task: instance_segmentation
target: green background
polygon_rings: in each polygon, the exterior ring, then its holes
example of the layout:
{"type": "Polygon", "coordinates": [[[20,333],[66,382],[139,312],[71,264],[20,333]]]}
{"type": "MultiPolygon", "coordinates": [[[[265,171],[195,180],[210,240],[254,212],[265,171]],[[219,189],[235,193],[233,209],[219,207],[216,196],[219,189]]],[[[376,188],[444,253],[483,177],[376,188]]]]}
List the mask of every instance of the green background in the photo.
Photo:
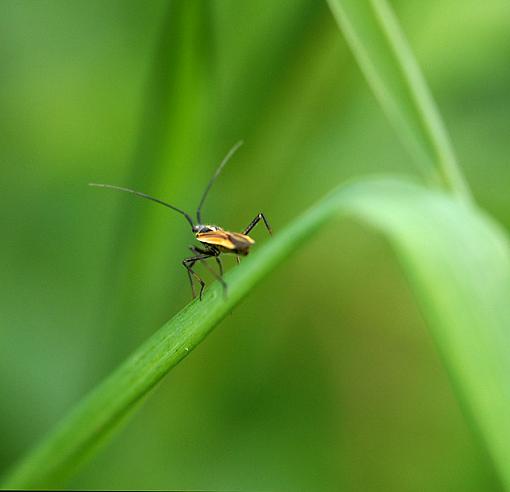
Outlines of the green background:
{"type": "MultiPolygon", "coordinates": [[[[131,186],[192,211],[217,164],[236,140],[246,141],[205,202],[204,219],[240,231],[262,210],[277,230],[337,184],[357,175],[394,171],[412,174],[414,166],[372,96],[325,3],[315,0],[272,1],[90,2],[4,0],[0,5],[0,337],[0,471],[5,470],[133,350],[191,298],[185,272],[180,263],[193,239],[185,220],[168,210],[118,193],[86,187],[92,181],[131,186]]],[[[194,353],[169,374],[125,428],[69,483],[73,487],[262,490],[501,490],[492,465],[460,409],[443,365],[389,246],[376,233],[345,220],[316,237],[250,295],[194,353]]],[[[392,2],[441,109],[477,202],[508,227],[510,223],[509,109],[510,105],[510,6],[505,0],[471,1],[392,2]]],[[[252,233],[257,242],[268,240],[261,226],[252,233]]]]}

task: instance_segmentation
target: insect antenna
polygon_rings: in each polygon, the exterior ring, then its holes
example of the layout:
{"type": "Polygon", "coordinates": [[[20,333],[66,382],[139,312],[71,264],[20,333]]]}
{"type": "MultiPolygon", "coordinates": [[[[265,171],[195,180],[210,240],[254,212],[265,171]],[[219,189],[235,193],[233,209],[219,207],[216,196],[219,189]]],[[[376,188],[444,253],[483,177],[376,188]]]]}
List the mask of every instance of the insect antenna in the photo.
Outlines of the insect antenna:
{"type": "Polygon", "coordinates": [[[198,224],[202,224],[201,217],[201,209],[207,195],[210,189],[221,172],[225,165],[244,142],[241,140],[234,145],[229,151],[220,164],[217,169],[215,173],[209,182],[203,194],[197,209],[197,220],[198,224]]]}
{"type": "Polygon", "coordinates": [[[126,188],[107,184],[89,183],[89,186],[97,187],[102,188],[108,188],[133,194],[139,197],[148,199],[160,204],[173,210],[176,211],[184,216],[193,228],[194,226],[191,216],[182,210],[174,206],[163,201],[146,194],[126,188]]]}

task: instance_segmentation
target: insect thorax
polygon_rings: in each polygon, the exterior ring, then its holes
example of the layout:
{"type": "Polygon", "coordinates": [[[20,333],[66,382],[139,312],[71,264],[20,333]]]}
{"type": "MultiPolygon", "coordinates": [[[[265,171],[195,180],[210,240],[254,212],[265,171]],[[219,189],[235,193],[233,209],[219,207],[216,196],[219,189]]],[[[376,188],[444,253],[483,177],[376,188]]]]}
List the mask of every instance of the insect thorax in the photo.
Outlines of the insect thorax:
{"type": "Polygon", "coordinates": [[[205,233],[206,232],[220,231],[224,230],[221,227],[213,225],[204,225],[198,224],[200,225],[196,225],[193,227],[193,231],[197,234],[205,233]]]}

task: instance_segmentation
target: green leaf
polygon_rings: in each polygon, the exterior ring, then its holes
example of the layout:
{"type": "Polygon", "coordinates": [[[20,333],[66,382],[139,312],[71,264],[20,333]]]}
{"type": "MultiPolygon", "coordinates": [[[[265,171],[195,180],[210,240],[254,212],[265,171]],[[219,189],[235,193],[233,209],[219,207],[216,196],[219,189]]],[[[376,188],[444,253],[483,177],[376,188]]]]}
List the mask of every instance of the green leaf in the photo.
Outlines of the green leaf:
{"type": "Polygon", "coordinates": [[[433,181],[439,182],[465,199],[469,199],[469,190],[459,169],[449,137],[425,80],[394,14],[386,0],[328,0],[329,5],[353,52],[373,92],[403,141],[426,176],[433,181]]]}
{"type": "Polygon", "coordinates": [[[510,413],[510,352],[508,328],[510,323],[510,251],[507,236],[493,221],[475,208],[464,204],[439,191],[431,191],[412,183],[395,179],[373,179],[351,183],[333,192],[266,243],[227,274],[228,296],[224,298],[221,286],[215,283],[206,290],[203,301],[193,301],[157,332],[91,394],[13,470],[3,486],[24,488],[49,486],[71,472],[84,457],[91,454],[112,428],[118,424],[173,366],[190,353],[218,323],[256,284],[333,217],[350,215],[372,225],[388,238],[404,267],[421,307],[463,400],[482,434],[505,482],[510,486],[510,428],[507,417],[510,413]]]}
{"type": "MultiPolygon", "coordinates": [[[[196,143],[204,133],[208,133],[206,116],[210,98],[211,62],[210,57],[212,38],[210,26],[210,4],[205,0],[176,0],[168,3],[151,62],[150,71],[142,97],[142,110],[134,152],[128,175],[120,184],[158,196],[170,196],[170,201],[180,201],[183,193],[181,184],[189,178],[190,170],[199,165],[195,160],[200,156],[196,143]]],[[[131,198],[118,196],[109,198],[105,196],[96,198],[103,200],[123,200],[123,208],[115,226],[115,233],[109,261],[104,276],[104,309],[113,319],[111,324],[124,330],[129,321],[140,317],[140,306],[144,304],[143,299],[154,297],[154,291],[139,287],[137,303],[131,297],[130,280],[143,271],[146,278],[152,279],[146,285],[157,285],[162,273],[161,263],[171,247],[164,230],[155,227],[152,219],[157,212],[153,207],[133,207],[131,198]]],[[[95,176],[93,180],[103,182],[102,178],[95,176]]]]}

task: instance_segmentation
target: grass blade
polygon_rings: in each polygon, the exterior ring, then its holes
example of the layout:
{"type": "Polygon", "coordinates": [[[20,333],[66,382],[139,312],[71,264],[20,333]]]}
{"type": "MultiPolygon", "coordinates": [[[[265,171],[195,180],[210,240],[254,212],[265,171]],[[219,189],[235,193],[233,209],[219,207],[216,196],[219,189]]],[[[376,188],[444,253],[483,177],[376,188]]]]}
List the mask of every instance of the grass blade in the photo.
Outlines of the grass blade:
{"type": "Polygon", "coordinates": [[[388,237],[404,266],[426,318],[463,399],[487,444],[504,480],[510,486],[510,427],[506,418],[510,412],[510,348],[508,330],[510,323],[510,250],[507,238],[500,228],[475,208],[442,193],[397,179],[373,179],[353,183],[336,190],[278,234],[226,276],[230,294],[224,300],[222,287],[215,282],[206,292],[202,302],[192,302],[159,330],[86,399],[14,469],[3,486],[24,488],[49,486],[71,472],[84,457],[91,454],[110,432],[170,369],[183,359],[256,284],[329,220],[340,215],[354,216],[375,227],[388,237]]]}
{"type": "Polygon", "coordinates": [[[469,191],[459,167],[448,135],[431,93],[394,14],[386,0],[328,0],[329,5],[353,52],[372,90],[403,141],[412,153],[419,166],[428,178],[436,181],[465,199],[469,199],[469,191]]]}
{"type": "MultiPolygon", "coordinates": [[[[180,183],[187,181],[190,169],[200,166],[194,160],[198,158],[202,135],[207,134],[207,108],[210,82],[212,37],[210,27],[210,5],[204,0],[171,0],[166,7],[142,98],[140,122],[132,160],[127,177],[114,183],[145,191],[157,196],[166,196],[171,201],[180,201],[180,183]]],[[[109,260],[104,275],[103,316],[111,317],[111,325],[125,333],[125,329],[132,321],[134,326],[147,313],[139,309],[146,298],[153,298],[156,294],[149,289],[140,287],[134,300],[130,280],[139,275],[142,270],[146,277],[153,275],[148,285],[157,285],[162,275],[161,270],[162,258],[166,257],[172,245],[163,230],[154,226],[153,218],[158,211],[153,207],[133,207],[131,201],[125,197],[112,197],[124,201],[116,223],[109,260]]],[[[97,176],[93,179],[104,183],[104,178],[97,176]]]]}

